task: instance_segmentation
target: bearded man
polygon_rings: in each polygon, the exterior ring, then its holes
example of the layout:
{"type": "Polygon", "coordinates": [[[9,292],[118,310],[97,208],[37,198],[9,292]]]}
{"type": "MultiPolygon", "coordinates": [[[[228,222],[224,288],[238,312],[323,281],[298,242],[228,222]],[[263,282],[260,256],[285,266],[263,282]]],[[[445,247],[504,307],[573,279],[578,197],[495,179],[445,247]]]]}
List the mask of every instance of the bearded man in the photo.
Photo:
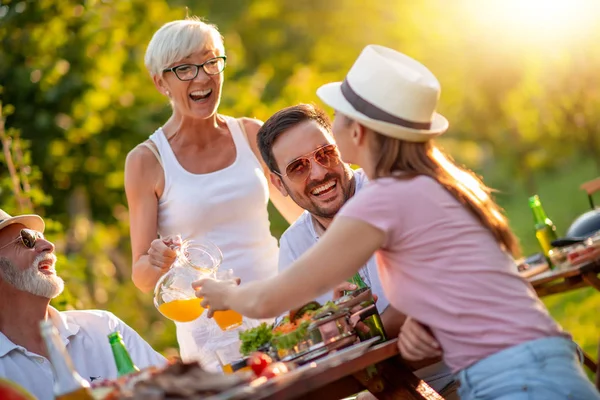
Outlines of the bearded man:
{"type": "Polygon", "coordinates": [[[151,348],[135,331],[110,312],[95,310],[84,310],[60,312],[48,304],[64,290],[64,281],[57,275],[56,266],[55,246],[43,236],[45,225],[43,219],[37,215],[24,215],[12,217],[0,209],[0,376],[15,382],[41,400],[52,400],[54,379],[46,348],[40,332],[40,321],[49,319],[53,322],[73,362],[75,370],[85,379],[91,381],[98,379],[117,379],[117,372],[107,335],[119,330],[134,363],[140,368],[164,365],[165,359],[151,348]]]}

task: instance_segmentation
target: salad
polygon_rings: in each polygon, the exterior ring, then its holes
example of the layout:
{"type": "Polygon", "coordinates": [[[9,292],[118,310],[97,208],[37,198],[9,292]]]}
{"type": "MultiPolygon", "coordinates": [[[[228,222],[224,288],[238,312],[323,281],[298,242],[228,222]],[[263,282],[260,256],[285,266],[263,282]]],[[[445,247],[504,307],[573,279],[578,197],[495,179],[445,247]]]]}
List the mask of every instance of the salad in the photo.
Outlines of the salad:
{"type": "Polygon", "coordinates": [[[272,324],[263,323],[257,327],[241,332],[239,336],[241,343],[240,352],[245,356],[249,355],[253,352],[272,345],[277,351],[283,351],[292,349],[305,338],[309,327],[315,317],[327,311],[333,311],[337,310],[337,306],[332,302],[328,302],[322,306],[317,302],[313,301],[296,310],[293,310],[276,325],[272,324]]]}

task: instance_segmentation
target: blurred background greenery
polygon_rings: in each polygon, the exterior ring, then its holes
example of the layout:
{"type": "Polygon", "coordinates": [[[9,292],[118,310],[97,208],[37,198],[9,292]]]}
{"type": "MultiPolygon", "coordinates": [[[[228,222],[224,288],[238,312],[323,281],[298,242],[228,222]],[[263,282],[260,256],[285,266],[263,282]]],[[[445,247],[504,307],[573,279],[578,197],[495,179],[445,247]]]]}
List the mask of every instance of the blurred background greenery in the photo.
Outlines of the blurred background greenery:
{"type": "MultiPolygon", "coordinates": [[[[220,113],[265,119],[278,109],[300,102],[316,102],[315,89],[325,82],[341,80],[365,44],[375,43],[393,47],[425,63],[438,77],[443,87],[440,110],[452,122],[449,133],[439,141],[457,160],[481,174],[489,185],[498,189],[496,199],[505,209],[527,255],[538,251],[527,198],[536,192],[562,235],[574,218],[589,208],[579,184],[600,175],[600,49],[600,6],[594,0],[460,0],[382,1],[358,0],[205,0],[201,2],[166,0],[30,0],[22,1],[0,0],[0,101],[5,130],[1,134],[3,153],[0,157],[0,205],[10,213],[36,211],[48,220],[48,237],[57,244],[60,271],[69,289],[52,303],[59,308],[98,308],[111,310],[141,333],[156,349],[171,354],[177,347],[173,324],[161,317],[152,305],[151,295],[142,295],[132,284],[127,208],[123,187],[123,170],[126,153],[150,135],[169,115],[169,104],[155,90],[142,60],[150,36],[164,23],[185,17],[186,10],[218,25],[224,37],[228,59],[220,113]]],[[[590,289],[544,299],[551,312],[587,351],[595,355],[599,334],[600,295],[590,289]]],[[[272,208],[272,231],[278,237],[287,225],[272,208]]]]}

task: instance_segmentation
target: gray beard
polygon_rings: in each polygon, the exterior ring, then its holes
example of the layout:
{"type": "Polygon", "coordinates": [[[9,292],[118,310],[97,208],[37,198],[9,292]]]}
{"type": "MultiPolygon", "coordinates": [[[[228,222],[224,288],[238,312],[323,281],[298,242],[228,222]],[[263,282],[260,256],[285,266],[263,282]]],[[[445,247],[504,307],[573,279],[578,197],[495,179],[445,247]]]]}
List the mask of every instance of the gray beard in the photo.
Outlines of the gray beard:
{"type": "Polygon", "coordinates": [[[37,257],[30,267],[25,270],[20,271],[14,263],[5,257],[0,257],[0,278],[18,290],[30,293],[37,296],[51,299],[56,297],[61,294],[64,289],[64,281],[59,277],[55,275],[46,275],[38,271],[38,264],[40,260],[44,258],[44,255],[37,257]]]}

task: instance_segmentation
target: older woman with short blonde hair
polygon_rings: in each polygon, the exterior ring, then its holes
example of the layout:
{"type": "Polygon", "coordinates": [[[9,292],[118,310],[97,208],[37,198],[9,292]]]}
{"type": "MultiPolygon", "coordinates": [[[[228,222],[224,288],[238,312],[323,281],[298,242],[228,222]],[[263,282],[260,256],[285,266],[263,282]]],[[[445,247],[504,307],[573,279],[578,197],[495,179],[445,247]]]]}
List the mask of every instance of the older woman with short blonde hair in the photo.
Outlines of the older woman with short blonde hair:
{"type": "MultiPolygon", "coordinates": [[[[277,190],[271,190],[256,144],[256,135],[262,123],[256,119],[230,117],[218,113],[227,58],[222,37],[216,27],[197,18],[168,22],[154,34],[147,48],[145,64],[158,91],[168,99],[172,107],[172,116],[147,139],[128,154],[125,167],[125,186],[129,208],[133,265],[132,280],[142,292],[151,291],[160,277],[170,268],[176,256],[172,246],[174,238],[178,236],[185,240],[210,240],[219,246],[223,253],[222,269],[231,269],[244,283],[268,278],[276,274],[278,258],[277,240],[270,233],[267,206],[269,198],[288,221],[294,220],[301,211],[292,201],[281,196],[277,190]]],[[[212,322],[202,316],[195,321],[176,324],[182,359],[199,359],[205,367],[214,368],[218,366],[212,350],[223,344],[237,339],[237,331],[223,332],[212,322]]],[[[245,319],[243,327],[254,326],[256,321],[245,319]]]]}

